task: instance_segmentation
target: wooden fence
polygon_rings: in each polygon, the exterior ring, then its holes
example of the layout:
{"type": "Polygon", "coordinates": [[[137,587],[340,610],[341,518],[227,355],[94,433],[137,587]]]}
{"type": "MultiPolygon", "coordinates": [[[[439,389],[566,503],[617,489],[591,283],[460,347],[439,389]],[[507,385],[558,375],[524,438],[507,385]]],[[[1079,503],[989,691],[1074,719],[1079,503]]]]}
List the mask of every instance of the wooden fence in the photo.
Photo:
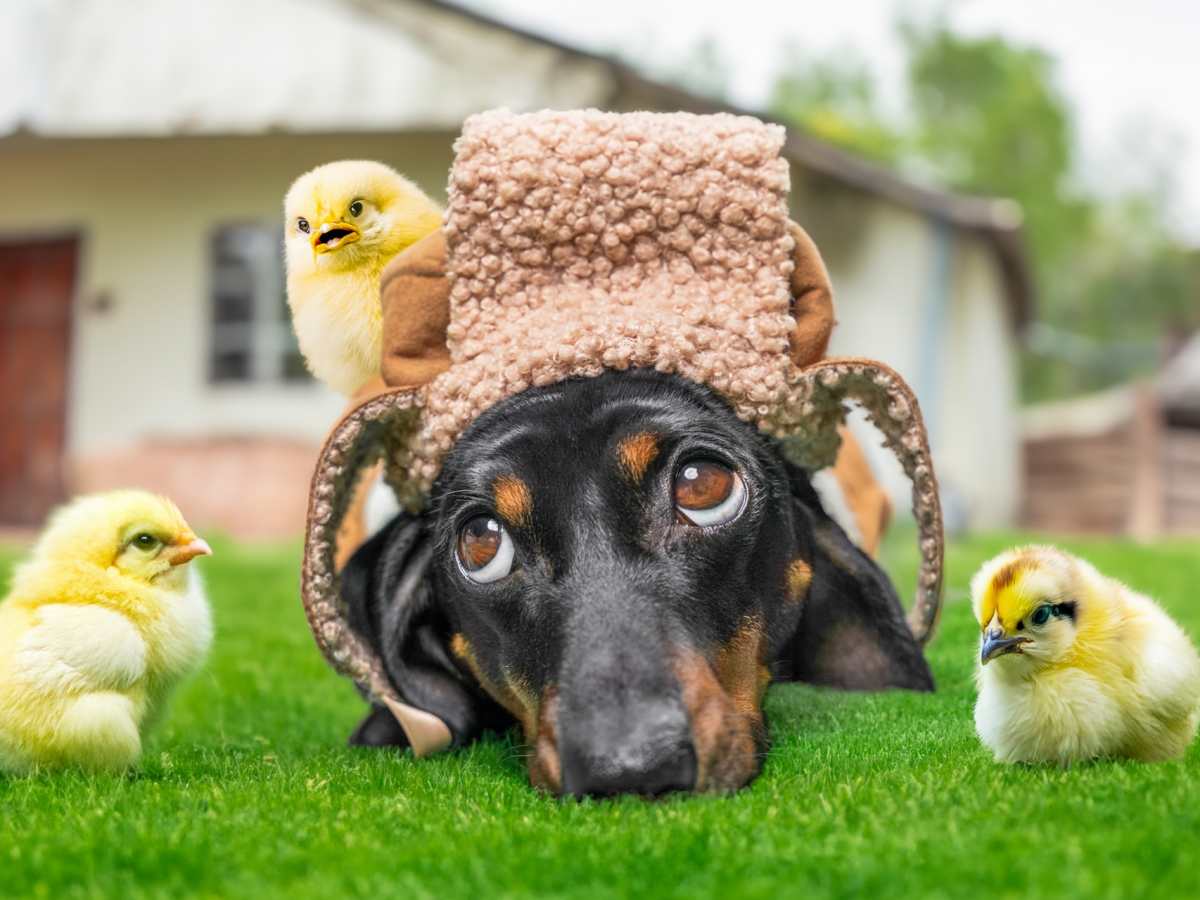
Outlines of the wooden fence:
{"type": "Polygon", "coordinates": [[[1040,434],[1024,442],[1024,498],[1022,506],[1022,525],[1037,530],[1085,533],[1125,534],[1146,539],[1165,534],[1200,534],[1200,430],[1167,426],[1153,391],[1149,387],[1138,390],[1132,414],[1127,419],[1095,433],[1040,434]]]}

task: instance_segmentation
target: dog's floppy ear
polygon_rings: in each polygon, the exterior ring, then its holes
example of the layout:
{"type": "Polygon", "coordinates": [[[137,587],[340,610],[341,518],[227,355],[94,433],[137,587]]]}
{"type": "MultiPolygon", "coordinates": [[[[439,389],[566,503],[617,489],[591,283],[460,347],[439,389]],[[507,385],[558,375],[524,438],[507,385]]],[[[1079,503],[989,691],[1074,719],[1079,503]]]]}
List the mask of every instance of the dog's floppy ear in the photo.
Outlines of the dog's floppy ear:
{"type": "Polygon", "coordinates": [[[919,644],[912,633],[893,585],[881,568],[850,540],[842,528],[825,513],[804,469],[788,464],[799,558],[809,565],[810,577],[797,630],[783,656],[788,664],[788,675],[797,680],[856,690],[895,688],[933,690],[933,679],[919,644]]]}
{"type": "MultiPolygon", "coordinates": [[[[341,590],[350,627],[365,641],[382,661],[391,684],[406,705],[436,717],[449,728],[454,747],[470,741],[485,728],[493,726],[498,716],[496,707],[456,665],[448,650],[450,628],[437,604],[429,573],[433,545],[423,517],[402,513],[355,552],[341,574],[341,590]]],[[[410,746],[412,736],[386,706],[377,705],[351,737],[351,744],[410,746]]]]}
{"type": "Polygon", "coordinates": [[[836,323],[831,282],[817,247],[804,229],[794,221],[788,220],[787,229],[794,242],[792,274],[788,282],[792,297],[790,311],[795,323],[789,338],[789,354],[799,368],[811,365],[825,356],[833,329],[836,323]]]}

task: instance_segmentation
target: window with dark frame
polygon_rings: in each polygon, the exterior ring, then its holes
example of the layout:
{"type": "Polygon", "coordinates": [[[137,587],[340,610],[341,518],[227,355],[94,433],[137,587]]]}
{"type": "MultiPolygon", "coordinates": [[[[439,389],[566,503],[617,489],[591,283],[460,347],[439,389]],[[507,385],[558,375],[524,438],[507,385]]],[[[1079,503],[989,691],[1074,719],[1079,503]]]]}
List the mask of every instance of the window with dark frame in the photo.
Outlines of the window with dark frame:
{"type": "Polygon", "coordinates": [[[278,228],[250,223],[220,225],[214,229],[210,244],[210,285],[211,333],[209,363],[209,382],[221,384],[242,383],[303,382],[310,379],[292,329],[286,300],[281,233],[278,228]]]}

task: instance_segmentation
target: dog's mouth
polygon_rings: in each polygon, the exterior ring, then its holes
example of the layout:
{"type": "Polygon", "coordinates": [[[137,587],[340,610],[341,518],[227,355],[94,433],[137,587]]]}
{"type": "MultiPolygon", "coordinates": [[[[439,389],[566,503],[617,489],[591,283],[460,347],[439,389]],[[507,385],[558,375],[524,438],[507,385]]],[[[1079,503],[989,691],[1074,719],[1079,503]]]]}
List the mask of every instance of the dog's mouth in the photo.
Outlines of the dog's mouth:
{"type": "Polygon", "coordinates": [[[361,237],[360,232],[352,226],[344,223],[330,224],[326,223],[312,238],[312,243],[315,253],[325,253],[358,241],[361,237]]]}

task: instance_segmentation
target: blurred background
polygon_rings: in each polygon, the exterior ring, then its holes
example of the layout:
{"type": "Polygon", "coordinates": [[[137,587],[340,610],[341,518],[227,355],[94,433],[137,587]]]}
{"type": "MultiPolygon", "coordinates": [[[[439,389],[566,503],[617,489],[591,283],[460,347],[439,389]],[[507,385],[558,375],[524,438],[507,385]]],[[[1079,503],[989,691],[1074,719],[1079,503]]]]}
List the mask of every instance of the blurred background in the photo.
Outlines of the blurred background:
{"type": "MultiPolygon", "coordinates": [[[[67,494],[132,483],[172,494],[194,523],[254,539],[298,534],[316,448],[343,404],[306,376],[287,321],[281,259],[282,196],[294,176],[319,163],[348,156],[383,160],[443,198],[453,142],[465,115],[494,106],[749,112],[787,125],[793,214],[816,238],[833,275],[840,322],[832,352],[876,357],[895,366],[918,391],[930,430],[949,523],[954,530],[1008,527],[1150,536],[1200,532],[1200,111],[1200,7],[1190,0],[1144,0],[1140,3],[840,0],[836,3],[542,2],[535,0],[161,0],[5,0],[0,5],[0,488],[0,529],[33,528],[67,494]]],[[[880,472],[903,510],[908,487],[879,459],[880,472]]]]}

